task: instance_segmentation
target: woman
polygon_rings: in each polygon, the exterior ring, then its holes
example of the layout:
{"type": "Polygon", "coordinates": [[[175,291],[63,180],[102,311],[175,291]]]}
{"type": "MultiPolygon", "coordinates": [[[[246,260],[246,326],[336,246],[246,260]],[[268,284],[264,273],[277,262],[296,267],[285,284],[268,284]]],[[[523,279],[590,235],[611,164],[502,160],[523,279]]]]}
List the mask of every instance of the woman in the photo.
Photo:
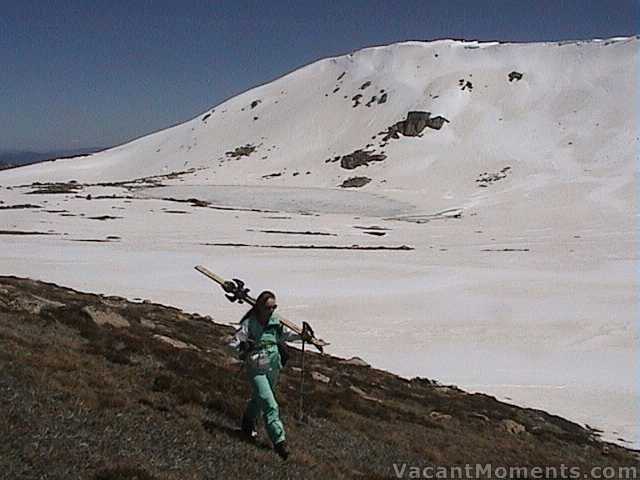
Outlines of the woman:
{"type": "Polygon", "coordinates": [[[240,358],[244,360],[246,369],[252,390],[252,396],[247,406],[242,419],[242,430],[250,439],[257,438],[256,423],[258,416],[262,413],[267,431],[277,453],[285,460],[289,454],[285,438],[285,430],[279,415],[279,409],[275,396],[275,392],[282,364],[278,346],[288,341],[302,340],[301,336],[281,324],[279,316],[275,311],[277,307],[275,295],[269,291],[263,291],[258,297],[255,304],[243,317],[230,345],[240,351],[240,358]]]}

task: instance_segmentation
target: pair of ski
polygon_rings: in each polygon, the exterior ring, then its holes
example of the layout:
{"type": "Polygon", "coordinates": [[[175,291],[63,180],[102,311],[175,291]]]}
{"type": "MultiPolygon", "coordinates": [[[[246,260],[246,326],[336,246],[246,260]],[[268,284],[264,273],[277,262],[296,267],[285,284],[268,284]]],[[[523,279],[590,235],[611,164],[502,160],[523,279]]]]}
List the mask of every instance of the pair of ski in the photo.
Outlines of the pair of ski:
{"type": "MultiPolygon", "coordinates": [[[[245,285],[243,281],[235,278],[231,280],[226,280],[202,266],[195,266],[196,270],[214,281],[220,285],[226,293],[226,298],[232,302],[244,303],[245,302],[252,306],[255,305],[256,299],[249,294],[249,289],[245,285]]],[[[313,345],[321,352],[323,352],[323,348],[329,344],[323,340],[316,337],[305,322],[305,333],[309,333],[312,337],[309,342],[313,345]]],[[[281,316],[280,319],[282,324],[300,335],[303,335],[303,328],[286,319],[281,316]]]]}

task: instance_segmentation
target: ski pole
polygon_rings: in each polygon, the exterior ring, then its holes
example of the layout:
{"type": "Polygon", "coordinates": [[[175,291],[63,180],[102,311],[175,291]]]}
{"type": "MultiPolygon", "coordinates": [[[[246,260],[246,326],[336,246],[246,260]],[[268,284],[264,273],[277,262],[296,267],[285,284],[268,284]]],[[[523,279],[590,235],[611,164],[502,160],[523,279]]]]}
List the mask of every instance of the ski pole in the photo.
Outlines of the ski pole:
{"type": "Polygon", "coordinates": [[[303,335],[302,345],[301,362],[301,367],[300,390],[300,397],[299,416],[299,420],[301,423],[304,419],[303,407],[304,383],[304,366],[305,344],[305,339],[303,335]]]}

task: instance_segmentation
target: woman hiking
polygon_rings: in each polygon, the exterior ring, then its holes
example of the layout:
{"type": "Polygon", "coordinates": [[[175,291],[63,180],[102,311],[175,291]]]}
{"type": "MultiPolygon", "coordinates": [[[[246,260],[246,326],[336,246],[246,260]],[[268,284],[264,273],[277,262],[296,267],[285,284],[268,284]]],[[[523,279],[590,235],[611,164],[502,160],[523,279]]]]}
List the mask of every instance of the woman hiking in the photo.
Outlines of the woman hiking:
{"type": "MultiPolygon", "coordinates": [[[[281,348],[285,342],[302,340],[303,336],[294,332],[282,324],[279,316],[275,311],[277,307],[275,295],[269,291],[263,291],[258,297],[255,304],[241,319],[240,326],[229,345],[240,352],[240,358],[244,360],[244,365],[251,385],[252,395],[243,415],[241,426],[243,432],[251,439],[257,438],[256,423],[261,412],[268,435],[278,455],[286,460],[289,454],[285,438],[285,430],[279,414],[279,409],[275,394],[281,368],[286,360],[281,357],[281,348]]],[[[305,342],[313,339],[307,332],[303,332],[305,342]]]]}

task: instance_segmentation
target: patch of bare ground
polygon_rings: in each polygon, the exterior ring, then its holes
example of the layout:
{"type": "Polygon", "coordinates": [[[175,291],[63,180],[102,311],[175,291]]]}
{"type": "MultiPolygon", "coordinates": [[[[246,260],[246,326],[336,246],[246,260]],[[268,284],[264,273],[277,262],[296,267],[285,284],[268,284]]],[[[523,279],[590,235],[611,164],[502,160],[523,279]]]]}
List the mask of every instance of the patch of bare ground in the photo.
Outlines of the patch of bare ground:
{"type": "Polygon", "coordinates": [[[0,230],[0,235],[57,235],[57,233],[51,232],[30,231],[10,230],[0,230]]]}
{"type": "Polygon", "coordinates": [[[271,234],[277,234],[300,235],[306,235],[327,236],[338,236],[334,233],[325,232],[307,231],[300,231],[278,230],[263,230],[247,229],[247,231],[252,232],[257,232],[271,234]]]}
{"type": "Polygon", "coordinates": [[[102,216],[88,217],[87,218],[87,219],[96,220],[102,221],[120,219],[124,217],[113,216],[109,215],[100,215],[102,216]]]}
{"type": "Polygon", "coordinates": [[[2,205],[0,206],[0,210],[6,210],[25,209],[37,209],[42,208],[41,206],[32,204],[17,204],[13,205],[2,205]]]}
{"type": "Polygon", "coordinates": [[[76,193],[84,188],[82,185],[74,181],[63,183],[43,183],[35,182],[29,186],[35,189],[25,193],[27,194],[69,194],[76,193]]]}
{"type": "MultiPolygon", "coordinates": [[[[30,479],[55,478],[166,480],[224,478],[394,478],[393,462],[404,462],[416,466],[486,463],[503,466],[557,466],[569,464],[587,472],[594,467],[637,466],[634,451],[599,441],[595,432],[543,411],[516,407],[482,394],[472,394],[422,378],[407,379],[352,361],[307,351],[305,358],[304,421],[296,421],[300,386],[300,350],[292,349],[277,392],[292,454],[285,464],[271,450],[263,430],[257,445],[242,441],[236,429],[250,391],[240,365],[225,345],[233,329],[204,317],[149,302],[134,303],[122,298],[83,293],[44,282],[0,276],[0,423],[2,478],[30,479]]],[[[218,321],[238,320],[220,317],[218,321]]]]}
{"type": "Polygon", "coordinates": [[[341,246],[343,245],[265,245],[255,244],[233,243],[201,243],[201,245],[208,246],[237,247],[267,248],[280,249],[308,249],[331,250],[362,250],[367,251],[390,250],[405,251],[414,250],[414,248],[406,245],[397,246],[357,245],[359,244],[341,246]]]}

